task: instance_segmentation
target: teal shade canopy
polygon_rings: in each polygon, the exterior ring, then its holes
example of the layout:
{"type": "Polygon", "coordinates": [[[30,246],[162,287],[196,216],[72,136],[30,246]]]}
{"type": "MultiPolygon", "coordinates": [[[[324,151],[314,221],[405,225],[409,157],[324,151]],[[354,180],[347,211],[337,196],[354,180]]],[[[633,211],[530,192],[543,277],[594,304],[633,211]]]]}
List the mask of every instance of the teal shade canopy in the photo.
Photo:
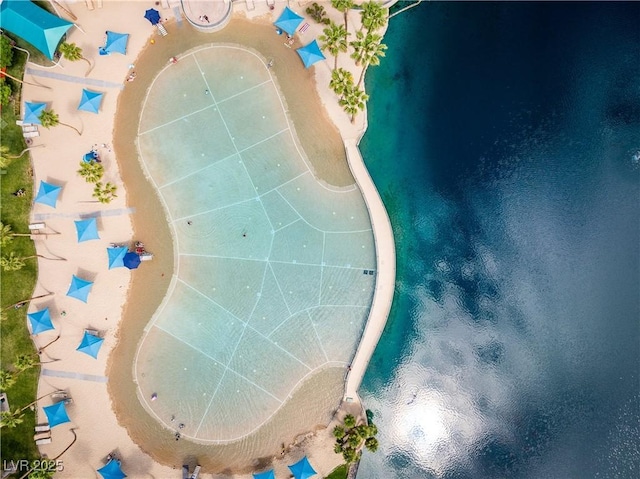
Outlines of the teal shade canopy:
{"type": "Polygon", "coordinates": [[[54,329],[51,319],[49,310],[50,309],[46,308],[44,309],[27,315],[31,325],[32,334],[35,335],[54,329]]]}
{"type": "Polygon", "coordinates": [[[57,200],[62,188],[61,186],[55,185],[42,181],[41,182],[35,200],[36,203],[44,204],[50,206],[54,208],[56,207],[57,200]]]}
{"type": "Polygon", "coordinates": [[[306,456],[296,463],[292,465],[288,466],[295,479],[306,479],[311,477],[317,474],[309,462],[306,456]]]}
{"type": "Polygon", "coordinates": [[[72,279],[71,284],[67,293],[67,297],[68,296],[75,298],[86,303],[88,298],[88,295],[91,290],[93,283],[89,281],[84,280],[73,275],[72,279]]]}
{"type": "Polygon", "coordinates": [[[58,425],[70,422],[70,419],[67,413],[64,401],[62,401],[52,405],[44,407],[43,409],[47,417],[49,426],[52,428],[58,425]]]}
{"type": "Polygon", "coordinates": [[[105,45],[104,50],[107,54],[114,53],[126,54],[126,49],[129,35],[115,32],[107,31],[107,37],[105,45]]]}
{"type": "Polygon", "coordinates": [[[97,239],[99,239],[99,236],[97,226],[97,222],[95,218],[91,218],[83,220],[75,221],[78,242],[82,242],[97,239]]]}
{"type": "Polygon", "coordinates": [[[97,336],[91,334],[85,331],[84,335],[79,346],[76,349],[94,358],[96,358],[103,343],[104,339],[97,336]]]}
{"type": "Polygon", "coordinates": [[[73,24],[48,12],[30,1],[24,0],[3,0],[0,4],[0,28],[8,31],[28,42],[40,51],[52,61],[56,50],[64,35],[73,24]]]}
{"type": "Polygon", "coordinates": [[[107,247],[108,259],[108,268],[111,269],[125,266],[123,262],[124,257],[127,253],[128,249],[125,247],[107,247]]]}
{"type": "Polygon", "coordinates": [[[302,60],[304,64],[305,68],[309,68],[317,62],[326,59],[322,52],[315,38],[311,43],[296,50],[302,60]]]}
{"type": "Polygon", "coordinates": [[[122,479],[128,476],[121,470],[120,462],[112,458],[106,465],[96,471],[105,479],[122,479]]]}
{"type": "Polygon", "coordinates": [[[25,111],[23,121],[23,123],[28,124],[41,124],[40,115],[46,108],[46,103],[36,102],[25,102],[25,111]]]}
{"type": "Polygon", "coordinates": [[[87,111],[93,113],[98,113],[100,108],[103,96],[103,93],[97,92],[91,90],[83,89],[79,105],[77,109],[83,111],[87,111]]]}
{"type": "Polygon", "coordinates": [[[275,479],[275,475],[273,469],[259,473],[254,473],[253,476],[254,479],[275,479]]]}
{"type": "Polygon", "coordinates": [[[288,7],[285,8],[279,17],[274,24],[279,28],[284,31],[289,35],[293,35],[300,24],[303,20],[303,18],[288,7]]]}

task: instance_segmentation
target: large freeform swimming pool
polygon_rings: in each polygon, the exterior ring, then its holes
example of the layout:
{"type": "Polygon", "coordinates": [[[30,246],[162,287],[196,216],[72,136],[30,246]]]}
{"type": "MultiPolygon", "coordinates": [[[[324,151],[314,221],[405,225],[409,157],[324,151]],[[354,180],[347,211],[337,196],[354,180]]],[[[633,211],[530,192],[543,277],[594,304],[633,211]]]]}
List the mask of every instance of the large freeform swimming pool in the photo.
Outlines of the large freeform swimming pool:
{"type": "Polygon", "coordinates": [[[268,421],[305,380],[324,367],[347,367],[357,346],[369,312],[376,277],[374,240],[366,205],[357,187],[339,188],[328,186],[314,176],[293,130],[277,85],[263,58],[245,48],[230,46],[210,46],[189,52],[160,72],[146,96],[139,126],[138,148],[146,173],[156,187],[171,226],[176,257],[174,273],[167,295],[145,330],[136,355],[134,374],[143,406],[163,424],[189,438],[204,442],[228,442],[247,436],[268,421]]]}

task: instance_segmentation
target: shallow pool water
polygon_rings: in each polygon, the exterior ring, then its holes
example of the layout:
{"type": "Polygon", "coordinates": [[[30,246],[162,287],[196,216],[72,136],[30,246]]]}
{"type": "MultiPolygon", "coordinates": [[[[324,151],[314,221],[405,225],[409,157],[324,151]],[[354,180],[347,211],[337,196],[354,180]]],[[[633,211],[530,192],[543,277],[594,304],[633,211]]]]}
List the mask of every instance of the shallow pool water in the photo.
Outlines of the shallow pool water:
{"type": "Polygon", "coordinates": [[[138,147],[145,171],[159,192],[172,230],[176,255],[174,274],[166,298],[147,326],[136,356],[134,375],[142,404],[167,427],[200,442],[230,441],[246,436],[263,424],[286,402],[291,393],[318,370],[329,365],[347,367],[355,351],[370,308],[375,280],[375,246],[367,209],[358,187],[334,188],[316,179],[297,141],[275,81],[263,58],[246,49],[232,46],[210,46],[187,53],[161,71],[148,92],[139,124],[138,147]]]}

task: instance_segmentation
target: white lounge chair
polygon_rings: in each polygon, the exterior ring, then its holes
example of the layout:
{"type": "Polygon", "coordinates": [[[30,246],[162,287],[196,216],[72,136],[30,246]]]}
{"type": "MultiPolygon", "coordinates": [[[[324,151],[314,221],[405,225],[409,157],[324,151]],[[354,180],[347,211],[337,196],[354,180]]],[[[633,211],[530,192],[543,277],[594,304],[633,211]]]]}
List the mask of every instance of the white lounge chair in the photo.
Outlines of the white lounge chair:
{"type": "Polygon", "coordinates": [[[38,445],[50,444],[52,442],[52,438],[50,437],[46,437],[44,438],[43,438],[35,440],[35,444],[38,445]]]}
{"type": "Polygon", "coordinates": [[[157,26],[158,31],[163,37],[168,35],[168,33],[165,27],[160,23],[158,23],[157,26]]]}
{"type": "Polygon", "coordinates": [[[49,424],[41,424],[35,426],[35,432],[38,433],[46,432],[50,431],[50,427],[49,424]]]}
{"type": "Polygon", "coordinates": [[[69,395],[68,395],[67,391],[63,390],[59,390],[51,394],[51,397],[55,399],[67,399],[69,395]]]}
{"type": "Polygon", "coordinates": [[[190,479],[198,479],[200,471],[201,471],[201,466],[199,465],[197,465],[194,470],[194,471],[189,478],[190,479]]]}

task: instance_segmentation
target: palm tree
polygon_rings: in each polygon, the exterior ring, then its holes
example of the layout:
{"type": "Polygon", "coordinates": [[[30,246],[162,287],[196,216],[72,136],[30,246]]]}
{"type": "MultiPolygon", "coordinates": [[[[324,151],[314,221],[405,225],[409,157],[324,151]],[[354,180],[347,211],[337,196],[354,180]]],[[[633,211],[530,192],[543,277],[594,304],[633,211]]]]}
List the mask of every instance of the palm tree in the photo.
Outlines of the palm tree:
{"type": "Polygon", "coordinates": [[[345,448],[343,452],[343,457],[346,463],[348,464],[353,463],[357,461],[359,457],[359,452],[352,448],[345,448]]]}
{"type": "Polygon", "coordinates": [[[84,162],[84,161],[80,163],[80,168],[77,172],[80,176],[84,178],[88,183],[98,183],[104,175],[104,168],[102,164],[95,161],[94,159],[89,162],[84,162]]]}
{"type": "Polygon", "coordinates": [[[18,374],[23,372],[36,366],[40,362],[31,354],[19,354],[14,362],[14,367],[18,370],[18,374]]]}
{"type": "Polygon", "coordinates": [[[0,372],[0,391],[4,391],[12,387],[15,383],[16,379],[15,374],[8,370],[2,369],[0,372]]]}
{"type": "Polygon", "coordinates": [[[364,110],[369,97],[361,90],[356,85],[347,89],[343,97],[339,101],[340,106],[342,106],[346,113],[351,116],[351,123],[355,123],[355,117],[360,110],[364,110]]]}
{"type": "Polygon", "coordinates": [[[354,416],[351,414],[347,414],[349,415],[346,415],[343,421],[345,427],[349,429],[353,428],[356,424],[356,420],[354,416]]]}
{"type": "Polygon", "coordinates": [[[351,448],[356,449],[359,447],[362,441],[362,437],[361,439],[357,434],[350,434],[347,439],[347,443],[351,448]]]}
{"type": "Polygon", "coordinates": [[[74,43],[68,43],[64,42],[59,45],[58,49],[62,56],[66,59],[73,62],[80,60],[84,61],[88,64],[89,68],[85,74],[85,78],[89,74],[93,67],[91,63],[88,59],[84,57],[82,53],[82,49],[74,43]]]}
{"type": "Polygon", "coordinates": [[[26,152],[33,148],[46,146],[43,144],[39,144],[23,149],[19,155],[9,155],[9,147],[6,145],[0,145],[0,168],[4,168],[8,167],[11,162],[11,160],[20,158],[26,152]]]}
{"type": "Polygon", "coordinates": [[[331,0],[332,6],[344,14],[344,28],[348,33],[348,19],[347,15],[349,10],[355,6],[353,0],[331,0]]]}
{"type": "Polygon", "coordinates": [[[24,304],[36,299],[40,299],[55,294],[52,292],[48,293],[20,301],[5,307],[2,311],[5,311],[12,308],[17,308],[24,304]]]}
{"type": "Polygon", "coordinates": [[[58,459],[72,447],[77,440],[77,435],[74,428],[70,429],[74,437],[70,444],[59,454],[55,457],[51,459],[47,459],[46,461],[33,461],[28,471],[18,479],[24,479],[28,477],[30,479],[52,479],[57,471],[50,467],[46,467],[47,464],[57,464],[58,459]]]}
{"type": "Polygon", "coordinates": [[[375,453],[377,450],[379,445],[378,440],[374,437],[370,437],[365,440],[365,446],[370,452],[375,453]]]}
{"type": "Polygon", "coordinates": [[[33,354],[19,354],[14,362],[14,366],[18,371],[17,376],[21,373],[27,370],[44,364],[48,364],[54,362],[59,361],[59,359],[55,359],[50,361],[40,361],[40,356],[33,354]]]}
{"type": "Polygon", "coordinates": [[[378,34],[372,33],[368,33],[365,35],[359,31],[356,35],[356,40],[350,43],[354,48],[354,53],[350,56],[356,60],[356,65],[362,65],[363,69],[359,78],[357,85],[359,87],[364,77],[365,72],[369,65],[379,65],[380,61],[380,58],[385,56],[386,45],[381,43],[382,37],[378,34]]]}
{"type": "Polygon", "coordinates": [[[7,411],[2,411],[0,414],[0,428],[6,427],[9,428],[14,428],[23,422],[24,413],[19,409],[15,409],[13,412],[9,410],[7,411]]]}
{"type": "Polygon", "coordinates": [[[34,460],[31,465],[31,471],[28,475],[28,479],[52,479],[54,476],[56,471],[51,469],[46,466],[52,462],[45,460],[34,460]]]}
{"type": "Polygon", "coordinates": [[[6,72],[3,72],[2,75],[7,77],[14,81],[15,81],[21,84],[27,84],[33,86],[40,87],[48,89],[51,89],[51,87],[44,85],[29,82],[22,80],[19,79],[13,76],[6,72]]]}
{"type": "Polygon", "coordinates": [[[4,271],[16,271],[21,269],[25,266],[25,261],[30,259],[37,258],[41,258],[51,260],[67,260],[64,258],[51,258],[41,255],[37,254],[29,256],[22,257],[16,256],[14,252],[10,252],[9,255],[6,255],[0,258],[0,265],[4,271]]]}
{"type": "Polygon", "coordinates": [[[16,271],[22,269],[25,264],[22,257],[16,256],[14,252],[9,252],[11,253],[0,258],[0,265],[4,271],[16,271]]]}
{"type": "Polygon", "coordinates": [[[57,126],[58,124],[69,127],[75,131],[80,135],[83,135],[79,130],[71,125],[64,123],[59,121],[58,115],[52,110],[44,109],[39,117],[39,119],[43,127],[48,129],[49,128],[57,126]]]}
{"type": "Polygon", "coordinates": [[[337,425],[339,426],[335,426],[333,433],[334,437],[339,440],[345,437],[345,432],[344,427],[337,425]]]}
{"type": "Polygon", "coordinates": [[[11,98],[12,92],[11,85],[7,84],[4,78],[0,78],[0,105],[5,106],[9,104],[11,98]]]}
{"type": "Polygon", "coordinates": [[[329,19],[325,18],[326,16],[326,12],[324,7],[315,2],[311,6],[306,9],[306,13],[315,21],[322,24],[328,24],[329,19]]]}
{"type": "Polygon", "coordinates": [[[11,225],[6,225],[0,222],[0,247],[4,247],[8,245],[8,244],[12,242],[14,237],[30,237],[30,234],[20,233],[13,233],[11,225]]]}
{"type": "Polygon", "coordinates": [[[388,10],[383,6],[381,2],[369,1],[370,2],[363,3],[361,12],[362,24],[360,31],[365,27],[369,32],[374,31],[384,26],[387,22],[388,10]]]}
{"type": "Polygon", "coordinates": [[[11,231],[12,229],[10,225],[6,225],[0,222],[0,247],[5,247],[13,241],[13,234],[11,231]]]}
{"type": "Polygon", "coordinates": [[[93,196],[101,203],[109,203],[118,196],[115,194],[117,187],[108,181],[103,187],[102,182],[97,182],[94,188],[93,196]]]}
{"type": "Polygon", "coordinates": [[[3,169],[8,167],[11,162],[12,157],[11,159],[8,155],[9,151],[9,149],[7,145],[0,145],[0,168],[3,169]]]}
{"type": "Polygon", "coordinates": [[[332,77],[329,86],[338,96],[342,97],[347,89],[354,85],[352,73],[342,68],[338,68],[332,72],[332,77]]]}
{"type": "Polygon", "coordinates": [[[323,30],[323,34],[318,38],[321,42],[321,50],[328,50],[330,54],[334,56],[334,66],[333,70],[337,70],[337,59],[340,52],[347,52],[347,39],[348,33],[342,25],[337,25],[333,22],[330,22],[329,26],[323,30]]]}

